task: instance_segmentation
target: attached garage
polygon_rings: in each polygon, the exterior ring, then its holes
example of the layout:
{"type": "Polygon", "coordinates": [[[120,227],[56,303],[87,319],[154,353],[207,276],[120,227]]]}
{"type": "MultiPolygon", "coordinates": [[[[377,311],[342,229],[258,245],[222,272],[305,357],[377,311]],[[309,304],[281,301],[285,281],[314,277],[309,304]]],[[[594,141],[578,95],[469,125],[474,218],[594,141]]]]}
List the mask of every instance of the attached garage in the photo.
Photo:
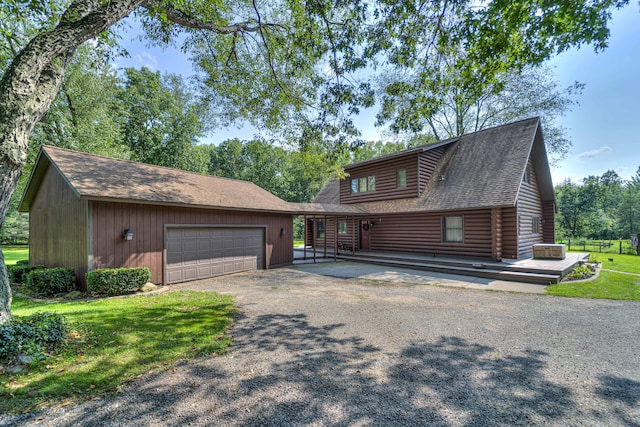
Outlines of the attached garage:
{"type": "Polygon", "coordinates": [[[206,278],[220,275],[265,268],[265,246],[266,226],[261,227],[249,226],[227,226],[205,225],[196,227],[185,225],[167,225],[165,229],[165,283],[175,283],[206,278]]]}
{"type": "Polygon", "coordinates": [[[293,261],[293,213],[298,208],[252,183],[143,164],[57,148],[44,146],[38,158],[20,206],[21,211],[30,213],[30,263],[74,268],[80,288],[86,289],[85,272],[100,268],[149,267],[152,283],[174,283],[231,273],[288,264],[293,261]]]}

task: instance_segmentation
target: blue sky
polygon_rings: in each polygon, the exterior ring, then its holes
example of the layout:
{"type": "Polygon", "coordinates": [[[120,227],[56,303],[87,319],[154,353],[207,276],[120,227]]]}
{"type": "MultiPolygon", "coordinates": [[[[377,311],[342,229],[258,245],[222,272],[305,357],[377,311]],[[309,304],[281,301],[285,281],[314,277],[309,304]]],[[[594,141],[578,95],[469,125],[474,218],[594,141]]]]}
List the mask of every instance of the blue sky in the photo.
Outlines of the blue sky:
{"type": "MultiPolygon", "coordinates": [[[[601,175],[608,170],[614,170],[625,180],[634,175],[640,164],[640,15],[636,2],[614,13],[611,25],[611,35],[608,48],[597,55],[590,46],[565,52],[550,61],[555,70],[560,86],[568,86],[575,81],[585,83],[586,87],[571,112],[558,119],[558,123],[568,129],[568,134],[573,146],[567,158],[551,170],[555,185],[568,178],[576,182],[589,175],[601,175]]],[[[116,61],[116,67],[139,67],[146,66],[154,70],[180,74],[187,77],[194,73],[187,56],[176,49],[147,48],[139,39],[140,32],[132,19],[131,28],[122,41],[132,57],[116,61]]],[[[218,142],[235,137],[248,140],[257,132],[250,127],[221,129],[209,137],[206,142],[218,142]]],[[[373,110],[354,119],[366,139],[384,139],[383,130],[374,127],[373,110]]]]}

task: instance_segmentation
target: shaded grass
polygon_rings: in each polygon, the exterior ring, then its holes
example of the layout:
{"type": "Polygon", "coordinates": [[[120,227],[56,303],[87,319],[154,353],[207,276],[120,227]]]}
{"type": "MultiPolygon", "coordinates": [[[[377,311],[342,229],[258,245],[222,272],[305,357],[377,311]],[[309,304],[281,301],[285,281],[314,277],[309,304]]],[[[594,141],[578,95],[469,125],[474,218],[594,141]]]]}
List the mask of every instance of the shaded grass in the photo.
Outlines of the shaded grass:
{"type": "Polygon", "coordinates": [[[18,260],[28,260],[29,256],[29,250],[28,246],[3,246],[2,249],[6,265],[11,265],[15,264],[18,260]]]}
{"type": "Polygon", "coordinates": [[[627,274],[601,271],[599,277],[593,281],[583,282],[566,282],[548,286],[546,289],[546,294],[559,296],[603,299],[626,300],[631,300],[640,301],[640,276],[636,276],[627,274]]]}
{"type": "Polygon", "coordinates": [[[115,393],[124,385],[145,373],[173,368],[180,360],[217,353],[224,353],[232,341],[226,332],[231,323],[234,310],[232,298],[211,292],[185,291],[159,295],[139,295],[130,297],[78,302],[47,303],[15,298],[12,306],[14,317],[26,316],[38,311],[56,312],[64,316],[71,327],[67,345],[50,358],[20,375],[0,374],[0,411],[13,412],[28,410],[39,407],[84,400],[115,393]]]}

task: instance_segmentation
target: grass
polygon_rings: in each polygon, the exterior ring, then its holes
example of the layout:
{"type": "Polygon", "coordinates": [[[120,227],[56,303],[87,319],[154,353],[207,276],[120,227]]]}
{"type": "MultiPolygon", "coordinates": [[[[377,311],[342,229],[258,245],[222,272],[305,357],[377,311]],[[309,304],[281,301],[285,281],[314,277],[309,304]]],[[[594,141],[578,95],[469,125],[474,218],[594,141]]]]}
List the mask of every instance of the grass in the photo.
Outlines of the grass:
{"type": "Polygon", "coordinates": [[[4,255],[5,263],[7,265],[11,265],[15,264],[18,260],[25,260],[29,258],[29,250],[28,246],[6,246],[1,248],[4,255]]]}
{"type": "Polygon", "coordinates": [[[304,240],[302,239],[294,239],[294,244],[293,242],[294,247],[303,246],[304,244],[304,240]]]}
{"type": "Polygon", "coordinates": [[[0,412],[19,412],[59,404],[63,405],[114,393],[144,373],[174,368],[179,360],[225,352],[232,340],[226,333],[231,323],[234,310],[232,298],[211,292],[186,291],[159,295],[139,295],[130,297],[78,302],[45,303],[14,297],[12,308],[15,317],[25,316],[38,311],[57,312],[65,317],[72,329],[65,347],[42,363],[19,375],[0,374],[0,412]]]}
{"type": "Polygon", "coordinates": [[[640,301],[640,277],[626,274],[602,271],[596,280],[585,282],[567,282],[549,286],[545,289],[547,294],[559,296],[603,299],[626,300],[631,300],[640,301]]]}
{"type": "Polygon", "coordinates": [[[593,281],[583,282],[573,282],[569,281],[547,287],[546,293],[551,295],[571,297],[624,300],[631,300],[640,301],[640,277],[633,274],[640,274],[640,257],[635,255],[603,254],[591,253],[591,261],[602,262],[602,268],[620,271],[621,273],[605,271],[601,271],[599,277],[593,281]],[[614,261],[609,261],[610,257],[614,261]]]}

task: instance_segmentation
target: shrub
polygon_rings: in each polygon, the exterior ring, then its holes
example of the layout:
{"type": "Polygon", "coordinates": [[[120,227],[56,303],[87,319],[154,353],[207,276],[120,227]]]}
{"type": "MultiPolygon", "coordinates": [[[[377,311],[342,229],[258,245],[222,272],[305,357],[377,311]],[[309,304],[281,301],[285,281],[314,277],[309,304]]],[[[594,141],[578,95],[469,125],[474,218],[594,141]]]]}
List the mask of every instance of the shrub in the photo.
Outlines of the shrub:
{"type": "Polygon", "coordinates": [[[18,283],[22,284],[26,282],[26,275],[31,272],[40,269],[46,268],[42,265],[15,264],[7,266],[9,277],[11,283],[18,283]]]}
{"type": "Polygon", "coordinates": [[[0,325],[0,360],[10,362],[15,360],[21,353],[35,358],[36,359],[41,359],[45,357],[45,351],[52,349],[64,341],[67,333],[67,328],[63,317],[54,313],[43,313],[39,312],[20,320],[15,318],[10,321],[0,325]]]}
{"type": "Polygon", "coordinates": [[[88,272],[86,276],[89,291],[105,295],[120,295],[135,292],[141,289],[143,285],[149,281],[150,277],[150,270],[146,267],[139,267],[135,268],[99,269],[88,272]]]}
{"type": "Polygon", "coordinates": [[[72,291],[75,287],[74,278],[74,269],[68,268],[45,268],[32,271],[27,274],[25,284],[27,288],[37,294],[44,295],[51,295],[59,293],[72,291]]]}
{"type": "Polygon", "coordinates": [[[571,271],[568,275],[569,278],[575,280],[585,279],[590,277],[593,275],[593,271],[586,265],[580,265],[575,267],[573,271],[571,271]]]}
{"type": "Polygon", "coordinates": [[[29,264],[29,260],[20,260],[16,261],[15,265],[27,265],[29,264]]]}

